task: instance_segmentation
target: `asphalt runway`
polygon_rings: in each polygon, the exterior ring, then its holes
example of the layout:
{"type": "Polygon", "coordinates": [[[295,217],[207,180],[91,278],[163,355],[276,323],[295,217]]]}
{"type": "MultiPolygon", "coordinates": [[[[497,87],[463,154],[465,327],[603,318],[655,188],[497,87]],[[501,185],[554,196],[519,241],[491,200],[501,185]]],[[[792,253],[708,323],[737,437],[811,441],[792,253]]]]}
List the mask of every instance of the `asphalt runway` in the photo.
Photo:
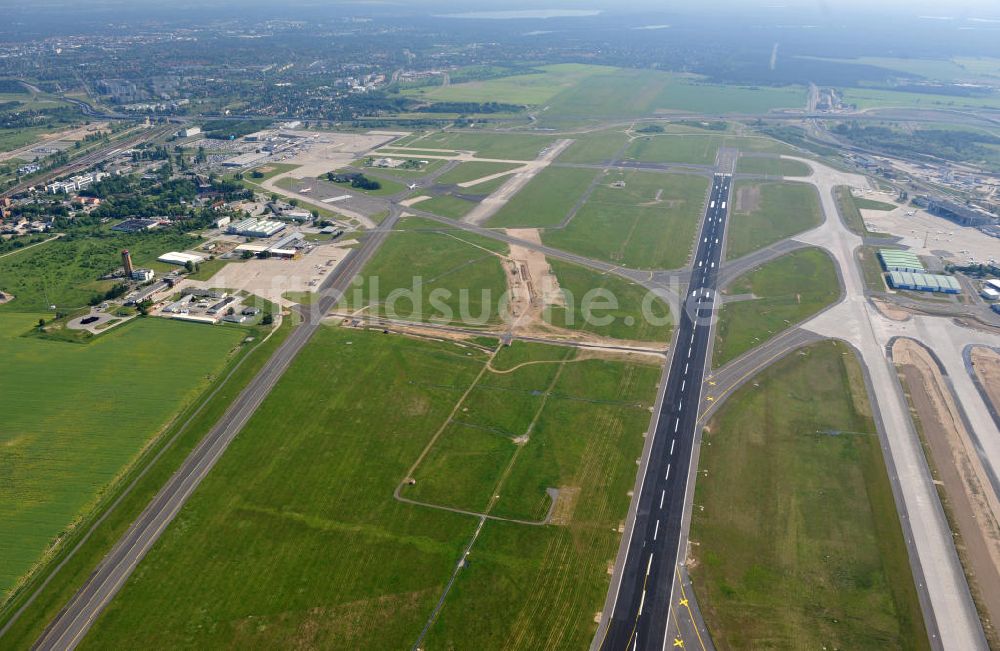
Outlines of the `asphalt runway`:
{"type": "Polygon", "coordinates": [[[52,621],[35,644],[33,649],[57,651],[75,648],[145,555],[149,551],[195,490],[269,393],[320,325],[323,317],[337,302],[354,277],[378,249],[400,217],[395,208],[390,215],[326,280],[315,305],[303,312],[304,321],[294,329],[257,375],[243,390],[220,419],[102,561],[87,581],[52,621]]]}
{"type": "Polygon", "coordinates": [[[645,468],[628,542],[625,562],[617,585],[612,584],[613,603],[611,617],[599,648],[608,650],[663,649],[667,632],[672,588],[680,550],[679,545],[693,445],[698,419],[706,364],[712,336],[711,315],[720,299],[716,292],[732,177],[716,173],[692,268],[692,277],[678,327],[676,342],[645,468]]]}

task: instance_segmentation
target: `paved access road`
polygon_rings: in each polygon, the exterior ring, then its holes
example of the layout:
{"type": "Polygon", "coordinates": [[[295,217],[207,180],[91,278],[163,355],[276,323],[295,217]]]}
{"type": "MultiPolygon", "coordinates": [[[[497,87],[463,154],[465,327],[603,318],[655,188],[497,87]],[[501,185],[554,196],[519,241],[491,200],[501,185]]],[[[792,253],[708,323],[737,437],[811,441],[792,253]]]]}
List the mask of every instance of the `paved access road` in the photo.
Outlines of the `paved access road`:
{"type": "Polygon", "coordinates": [[[177,514],[283,374],[320,325],[323,316],[335,305],[354,277],[377,250],[399,218],[399,211],[393,210],[392,214],[328,277],[321,290],[321,297],[304,315],[304,321],[293,331],[256,376],[239,395],[220,419],[102,561],[88,580],[50,624],[35,645],[35,649],[59,651],[73,648],[79,643],[99,614],[121,588],[131,573],[177,514]]]}
{"type": "Polygon", "coordinates": [[[716,173],[694,261],[691,281],[677,331],[677,338],[656,422],[636,505],[636,512],[629,531],[625,562],[617,585],[612,585],[612,613],[600,647],[607,650],[662,649],[667,629],[672,586],[678,559],[686,490],[706,364],[712,333],[710,317],[718,300],[716,289],[732,176],[716,173]]]}

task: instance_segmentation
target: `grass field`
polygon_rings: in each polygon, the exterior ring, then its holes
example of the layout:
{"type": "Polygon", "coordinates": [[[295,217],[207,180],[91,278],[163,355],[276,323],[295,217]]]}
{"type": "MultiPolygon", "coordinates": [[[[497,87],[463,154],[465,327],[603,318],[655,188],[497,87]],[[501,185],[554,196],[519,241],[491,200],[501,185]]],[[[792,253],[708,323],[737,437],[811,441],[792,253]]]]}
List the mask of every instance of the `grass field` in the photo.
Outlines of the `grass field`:
{"type": "Polygon", "coordinates": [[[859,208],[859,199],[853,196],[850,188],[846,186],[838,186],[834,188],[834,198],[839,212],[846,226],[854,233],[863,237],[871,235],[878,236],[883,234],[869,231],[861,214],[859,208]]]}
{"type": "Polygon", "coordinates": [[[428,87],[406,91],[404,95],[415,96],[439,102],[484,102],[497,101],[514,104],[539,105],[546,103],[562,91],[570,89],[580,81],[596,73],[612,69],[606,67],[577,64],[556,64],[538,67],[536,72],[442,86],[428,87]]]}
{"type": "MultiPolygon", "coordinates": [[[[436,184],[447,185],[468,182],[517,168],[518,164],[506,163],[474,162],[464,162],[435,179],[436,184]]],[[[463,191],[472,192],[479,192],[479,185],[485,184],[479,184],[463,189],[463,191]]]]}
{"type": "Polygon", "coordinates": [[[569,168],[558,168],[550,166],[542,170],[487,222],[490,227],[545,227],[558,225],[568,214],[599,172],[591,169],[569,168]]]}
{"type": "Polygon", "coordinates": [[[799,161],[784,159],[757,157],[741,157],[737,162],[736,173],[756,174],[774,176],[799,177],[811,176],[812,172],[809,166],[799,161]]]}
{"type": "Polygon", "coordinates": [[[97,500],[100,494],[182,405],[198,394],[223,365],[228,353],[247,333],[239,328],[215,328],[156,319],[139,319],[116,328],[83,346],[23,336],[37,321],[39,314],[1,313],[0,318],[0,350],[4,371],[0,376],[0,395],[4,395],[4,416],[0,424],[0,468],[5,479],[0,485],[0,547],[6,551],[0,558],[0,594],[4,594],[41,557],[45,549],[97,500]]]}
{"type": "Polygon", "coordinates": [[[807,248],[784,255],[735,280],[725,290],[728,295],[752,294],[757,298],[724,304],[720,314],[714,350],[714,366],[718,367],[768,340],[791,325],[800,322],[836,301],[841,293],[835,265],[827,253],[817,248],[807,248]]]}
{"type": "Polygon", "coordinates": [[[583,118],[630,118],[648,115],[661,111],[689,111],[710,114],[733,113],[763,113],[775,108],[796,108],[806,105],[806,89],[799,87],[754,87],[730,86],[706,83],[699,77],[652,70],[576,64],[557,64],[538,67],[536,73],[403,91],[407,95],[438,101],[486,102],[497,101],[543,107],[538,116],[543,123],[583,118]]]}
{"type": "Polygon", "coordinates": [[[857,208],[862,209],[885,211],[890,211],[899,207],[895,204],[861,197],[854,197],[854,202],[857,208]]]}
{"type": "Polygon", "coordinates": [[[39,140],[43,135],[52,131],[51,129],[40,127],[30,127],[32,128],[9,129],[4,129],[0,130],[0,152],[5,152],[27,146],[39,140]]]}
{"type": "Polygon", "coordinates": [[[877,248],[870,246],[860,246],[856,252],[857,258],[860,264],[866,288],[870,291],[877,292],[882,292],[886,291],[885,273],[877,256],[877,248]]]}
{"type": "MultiPolygon", "coordinates": [[[[566,308],[550,307],[548,313],[548,321],[556,326],[585,331],[601,336],[637,341],[664,342],[669,340],[672,330],[672,321],[668,306],[659,299],[647,294],[645,289],[616,276],[600,274],[587,268],[549,258],[549,263],[563,290],[574,298],[571,304],[568,300],[566,308]],[[588,293],[597,289],[604,290],[614,296],[617,306],[609,309],[593,309],[596,305],[591,303],[591,314],[599,319],[612,318],[607,324],[588,322],[584,313],[584,300],[588,293]],[[644,309],[648,310],[649,318],[644,314],[644,309]]],[[[595,299],[600,298],[596,293],[595,299]]]]}
{"type": "Polygon", "coordinates": [[[162,269],[165,265],[155,262],[156,257],[170,251],[194,247],[200,241],[196,237],[169,231],[155,231],[141,234],[114,234],[101,238],[61,239],[0,259],[0,290],[14,295],[16,299],[0,307],[0,312],[13,311],[47,311],[50,305],[56,305],[61,309],[83,306],[95,294],[104,292],[113,285],[114,281],[98,281],[100,276],[121,266],[120,251],[124,248],[129,248],[136,266],[162,269]]]}
{"type": "Polygon", "coordinates": [[[402,222],[401,231],[393,233],[360,274],[364,284],[354,286],[346,293],[343,306],[354,310],[372,304],[381,315],[426,321],[459,322],[469,325],[496,324],[500,322],[499,306],[501,297],[507,289],[500,253],[506,253],[506,246],[493,240],[461,232],[420,230],[426,228],[442,228],[437,223],[410,217],[402,222]],[[401,290],[413,290],[416,279],[421,281],[416,291],[404,296],[401,290]]]}
{"type": "Polygon", "coordinates": [[[700,176],[633,171],[613,173],[605,177],[565,229],[544,231],[543,240],[548,245],[593,258],[637,268],[669,269],[683,267],[690,254],[708,186],[708,179],[700,176]],[[620,180],[625,182],[625,188],[616,188],[611,184],[620,180]]]}
{"type": "Polygon", "coordinates": [[[417,208],[445,217],[456,219],[460,219],[472,209],[476,204],[471,201],[449,195],[439,195],[416,204],[417,208]]]}
{"type": "Polygon", "coordinates": [[[501,133],[478,130],[455,130],[433,132],[425,136],[412,146],[434,149],[444,149],[473,151],[480,158],[507,160],[532,160],[538,157],[542,149],[552,144],[556,138],[550,135],[538,135],[515,133],[501,133]]]}
{"type": "Polygon", "coordinates": [[[558,156],[558,163],[605,163],[615,157],[618,152],[623,150],[628,140],[626,133],[621,130],[608,130],[589,133],[574,134],[571,138],[575,141],[558,156]]]}
{"type": "Polygon", "coordinates": [[[721,135],[702,135],[666,135],[644,136],[633,141],[626,151],[625,158],[644,162],[667,163],[686,163],[704,165],[713,165],[717,151],[726,139],[721,135]]]}
{"type": "MultiPolygon", "coordinates": [[[[600,609],[609,580],[606,569],[618,546],[617,523],[624,517],[659,369],[598,360],[558,363],[567,351],[517,344],[500,352],[495,361],[503,374],[483,370],[489,356],[479,348],[346,329],[322,328],[279,384],[92,630],[82,648],[135,648],[144,646],[241,647],[305,646],[366,649],[407,648],[415,642],[477,525],[476,518],[395,501],[392,492],[441,425],[458,421],[492,428],[496,401],[518,400],[518,409],[502,410],[512,432],[536,421],[504,483],[496,513],[538,514],[547,511],[545,488],[558,487],[575,498],[562,525],[536,528],[488,521],[427,639],[427,648],[530,648],[585,646],[594,632],[593,614],[600,609]],[[556,359],[557,364],[516,364],[556,359]]],[[[473,491],[495,482],[495,476],[469,477],[465,464],[439,466],[456,472],[452,491],[473,491]]],[[[493,432],[499,444],[515,448],[509,435],[493,432]]]]}
{"type": "Polygon", "coordinates": [[[281,174],[293,171],[302,166],[286,163],[269,163],[244,173],[244,176],[256,184],[267,180],[281,174]],[[263,175],[259,177],[253,176],[256,171],[263,175]]]}
{"type": "Polygon", "coordinates": [[[978,108],[1000,109],[1000,93],[994,92],[990,96],[978,97],[967,97],[906,92],[871,88],[844,88],[843,99],[845,103],[857,105],[860,109],[899,107],[906,108],[947,109],[978,108]]]}
{"type": "Polygon", "coordinates": [[[735,259],[786,238],[818,226],[822,223],[822,213],[817,192],[813,186],[800,183],[774,182],[753,182],[741,181],[734,184],[732,213],[728,226],[726,249],[726,259],[735,259]]]}
{"type": "Polygon", "coordinates": [[[929,649],[906,549],[859,365],[846,345],[825,341],[780,361],[732,395],[710,423],[702,446],[691,527],[692,552],[696,560],[690,570],[700,606],[716,648],[859,649],[929,649]]]}

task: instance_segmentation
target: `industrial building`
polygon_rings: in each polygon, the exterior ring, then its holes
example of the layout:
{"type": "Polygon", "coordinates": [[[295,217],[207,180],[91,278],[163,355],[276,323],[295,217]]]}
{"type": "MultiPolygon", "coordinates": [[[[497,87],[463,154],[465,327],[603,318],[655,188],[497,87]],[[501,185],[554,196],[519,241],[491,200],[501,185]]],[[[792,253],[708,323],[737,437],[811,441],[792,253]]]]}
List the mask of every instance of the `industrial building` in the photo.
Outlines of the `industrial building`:
{"type": "Polygon", "coordinates": [[[878,253],[884,267],[886,271],[895,272],[923,273],[927,270],[921,260],[914,254],[910,252],[892,249],[880,249],[878,253]]]}
{"type": "Polygon", "coordinates": [[[972,207],[966,206],[944,198],[927,196],[921,196],[914,199],[914,205],[925,208],[929,213],[952,221],[960,225],[973,227],[980,226],[996,222],[996,217],[985,211],[972,207]]]}
{"type": "Polygon", "coordinates": [[[267,220],[259,220],[255,218],[248,218],[229,225],[227,229],[227,233],[247,237],[253,237],[262,238],[269,237],[283,230],[287,226],[283,222],[267,220]]]}
{"type": "Polygon", "coordinates": [[[192,126],[181,130],[177,134],[177,136],[183,138],[188,138],[201,133],[202,132],[201,128],[196,126],[192,126]]]}
{"type": "Polygon", "coordinates": [[[996,289],[987,286],[983,287],[980,293],[983,298],[988,301],[995,301],[1000,300],[1000,292],[996,289]]]}
{"type": "Polygon", "coordinates": [[[199,255],[179,252],[169,252],[157,257],[158,261],[169,264],[173,264],[181,266],[185,266],[190,262],[193,264],[199,264],[205,261],[205,258],[199,255]]]}
{"type": "Polygon", "coordinates": [[[891,286],[896,289],[936,292],[951,294],[960,294],[961,288],[957,280],[951,276],[902,271],[890,271],[889,280],[891,286]]]}
{"type": "Polygon", "coordinates": [[[158,220],[133,218],[127,219],[115,225],[110,229],[115,231],[129,233],[139,232],[156,228],[159,224],[158,220]]]}

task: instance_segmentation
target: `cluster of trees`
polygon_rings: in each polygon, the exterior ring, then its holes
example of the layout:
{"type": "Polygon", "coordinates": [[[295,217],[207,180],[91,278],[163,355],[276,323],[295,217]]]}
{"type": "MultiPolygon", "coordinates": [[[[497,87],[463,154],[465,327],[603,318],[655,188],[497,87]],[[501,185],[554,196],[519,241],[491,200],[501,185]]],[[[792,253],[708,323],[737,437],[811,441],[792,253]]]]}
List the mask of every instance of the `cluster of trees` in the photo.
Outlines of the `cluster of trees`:
{"type": "Polygon", "coordinates": [[[415,107],[416,112],[441,113],[478,114],[507,113],[515,113],[523,111],[526,107],[522,105],[497,102],[436,102],[432,104],[415,107]]]}
{"type": "Polygon", "coordinates": [[[996,157],[996,150],[990,146],[1000,145],[1000,138],[983,132],[964,130],[919,129],[911,132],[898,131],[887,127],[875,126],[862,126],[856,123],[846,124],[841,123],[833,129],[834,133],[857,145],[886,152],[891,155],[924,159],[935,157],[962,162],[983,162],[996,157]]]}
{"type": "Polygon", "coordinates": [[[352,187],[364,190],[373,191],[378,190],[382,187],[379,181],[370,178],[361,173],[349,174],[337,174],[333,172],[329,172],[326,176],[328,181],[341,184],[349,183],[352,187]]]}
{"type": "Polygon", "coordinates": [[[103,302],[116,299],[124,295],[128,290],[128,285],[125,283],[117,283],[102,294],[95,294],[89,299],[88,303],[92,306],[97,305],[103,302]]]}

